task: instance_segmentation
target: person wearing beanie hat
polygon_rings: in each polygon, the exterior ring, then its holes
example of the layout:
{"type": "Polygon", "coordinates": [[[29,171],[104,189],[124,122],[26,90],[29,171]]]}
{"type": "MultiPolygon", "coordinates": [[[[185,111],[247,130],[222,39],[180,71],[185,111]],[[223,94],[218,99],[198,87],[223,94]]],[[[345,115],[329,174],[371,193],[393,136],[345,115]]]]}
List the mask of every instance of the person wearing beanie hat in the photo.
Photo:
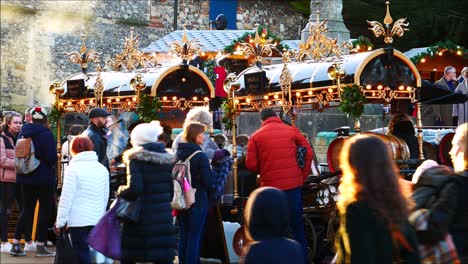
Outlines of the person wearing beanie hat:
{"type": "Polygon", "coordinates": [[[157,141],[159,136],[163,133],[163,129],[161,126],[159,121],[153,121],[150,123],[145,123],[137,125],[133,130],[131,134],[131,141],[133,146],[141,146],[147,143],[155,142],[157,141]]]}
{"type": "Polygon", "coordinates": [[[132,148],[124,152],[123,159],[130,173],[127,179],[127,184],[119,187],[117,196],[126,200],[131,201],[138,199],[141,205],[140,219],[138,223],[123,223],[121,230],[122,241],[121,263],[151,262],[156,263],[172,263],[175,256],[177,246],[173,222],[171,205],[173,188],[172,167],[175,160],[173,155],[166,152],[164,144],[157,142],[158,136],[164,132],[158,120],[150,123],[143,123],[136,126],[131,133],[132,148]]]}
{"type": "Polygon", "coordinates": [[[19,218],[17,224],[14,236],[12,249],[10,251],[10,255],[17,256],[25,256],[25,253],[21,250],[19,242],[24,233],[29,245],[33,245],[30,234],[37,200],[40,205],[36,235],[36,256],[41,257],[55,256],[55,253],[46,248],[48,224],[53,208],[53,196],[55,191],[56,179],[56,172],[55,167],[57,163],[56,142],[52,132],[49,127],[49,123],[47,117],[47,113],[43,107],[37,106],[31,110],[32,123],[27,123],[23,125],[21,132],[22,137],[26,138],[30,138],[35,150],[35,154],[40,163],[38,167],[28,175],[16,174],[16,183],[22,186],[23,207],[19,218]]]}
{"type": "Polygon", "coordinates": [[[107,124],[107,116],[112,115],[105,110],[101,108],[93,108],[89,113],[88,118],[89,116],[90,122],[88,128],[82,134],[88,136],[91,140],[94,146],[94,150],[98,156],[98,161],[102,164],[109,170],[109,161],[107,155],[107,146],[106,131],[105,131],[107,124]]]}

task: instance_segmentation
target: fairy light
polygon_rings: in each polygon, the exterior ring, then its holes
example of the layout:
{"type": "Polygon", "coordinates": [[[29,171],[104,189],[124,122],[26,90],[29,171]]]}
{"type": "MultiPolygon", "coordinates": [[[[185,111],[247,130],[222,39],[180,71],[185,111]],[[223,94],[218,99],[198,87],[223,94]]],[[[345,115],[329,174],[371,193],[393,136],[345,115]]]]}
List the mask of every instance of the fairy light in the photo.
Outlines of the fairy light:
{"type": "Polygon", "coordinates": [[[301,95],[301,93],[300,92],[296,92],[296,97],[300,97],[301,95]]]}
{"type": "Polygon", "coordinates": [[[425,63],[426,61],[425,57],[424,59],[423,57],[421,60],[421,63],[425,63]]]}
{"type": "Polygon", "coordinates": [[[116,98],[115,100],[116,102],[120,102],[120,98],[116,98]]]}
{"type": "Polygon", "coordinates": [[[198,99],[195,95],[192,99],[193,101],[197,101],[198,99]]]}
{"type": "Polygon", "coordinates": [[[107,99],[107,103],[111,103],[112,101],[112,99],[107,99]]]}
{"type": "Polygon", "coordinates": [[[328,92],[331,93],[333,92],[333,88],[328,88],[328,92]]]}
{"type": "Polygon", "coordinates": [[[409,86],[408,85],[406,89],[408,90],[406,91],[411,91],[413,89],[409,86]]]}
{"type": "Polygon", "coordinates": [[[369,84],[367,86],[366,84],[366,89],[369,90],[373,87],[369,84]]]}
{"type": "Polygon", "coordinates": [[[236,104],[239,104],[240,101],[237,99],[235,101],[236,104]]]}
{"type": "Polygon", "coordinates": [[[163,96],[162,100],[163,98],[163,101],[165,101],[167,100],[167,96],[163,96]]]}
{"type": "Polygon", "coordinates": [[[83,103],[85,102],[83,98],[81,101],[80,99],[80,104],[85,104],[83,103]]]}
{"type": "Polygon", "coordinates": [[[382,90],[383,88],[383,86],[382,85],[378,85],[377,88],[378,90],[382,90]]]}
{"type": "Polygon", "coordinates": [[[133,96],[132,101],[136,102],[138,100],[136,99],[138,98],[134,97],[133,96]]]}
{"type": "Polygon", "coordinates": [[[282,105],[283,103],[283,101],[281,100],[277,102],[280,104],[278,105],[282,105]]]}
{"type": "Polygon", "coordinates": [[[67,103],[67,106],[71,106],[72,104],[71,100],[70,102],[69,100],[67,103]]]}
{"type": "Polygon", "coordinates": [[[443,52],[441,51],[437,54],[440,56],[444,55],[443,54],[443,52]]]}
{"type": "Polygon", "coordinates": [[[400,85],[398,89],[400,90],[404,90],[404,86],[402,85],[400,85]]]}
{"type": "Polygon", "coordinates": [[[59,105],[62,106],[65,104],[62,102],[60,102],[59,105]]]}
{"type": "Polygon", "coordinates": [[[90,104],[94,104],[94,100],[92,98],[89,102],[90,104]]]}
{"type": "Polygon", "coordinates": [[[311,96],[312,95],[312,91],[308,91],[308,95],[311,96]]]}
{"type": "Polygon", "coordinates": [[[270,99],[269,98],[268,95],[265,95],[264,98],[266,100],[270,99]]]}
{"type": "Polygon", "coordinates": [[[176,95],[175,97],[174,95],[172,98],[173,101],[176,101],[177,99],[176,95]]]}
{"type": "Polygon", "coordinates": [[[455,53],[460,56],[462,55],[462,52],[459,50],[455,53]]]}
{"type": "Polygon", "coordinates": [[[275,94],[274,97],[274,99],[278,99],[279,98],[278,94],[275,94]]]}
{"type": "Polygon", "coordinates": [[[246,98],[246,101],[249,105],[251,101],[251,99],[250,98],[246,98]]]}
{"type": "Polygon", "coordinates": [[[372,47],[368,47],[367,50],[370,51],[372,50],[372,47]]]}

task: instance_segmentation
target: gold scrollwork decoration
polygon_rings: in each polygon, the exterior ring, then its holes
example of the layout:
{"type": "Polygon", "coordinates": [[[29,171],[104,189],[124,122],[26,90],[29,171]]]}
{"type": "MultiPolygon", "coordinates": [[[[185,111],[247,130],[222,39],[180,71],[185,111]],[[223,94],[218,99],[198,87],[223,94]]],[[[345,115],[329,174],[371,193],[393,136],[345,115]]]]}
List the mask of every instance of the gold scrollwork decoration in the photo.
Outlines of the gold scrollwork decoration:
{"type": "Polygon", "coordinates": [[[377,21],[366,21],[372,27],[368,29],[371,30],[374,34],[376,38],[383,36],[384,38],[384,42],[387,44],[393,44],[393,36],[402,37],[405,31],[409,31],[408,27],[410,22],[406,22],[406,18],[401,18],[396,20],[391,29],[390,30],[390,25],[394,22],[390,14],[389,7],[389,1],[386,1],[386,15],[383,22],[384,22],[385,26],[381,23],[377,21]]]}
{"type": "Polygon", "coordinates": [[[386,103],[390,103],[391,101],[395,96],[396,92],[392,90],[391,89],[391,88],[387,86],[381,90],[377,93],[377,97],[384,100],[386,103]]]}
{"type": "Polygon", "coordinates": [[[239,42],[240,49],[245,55],[249,57],[253,57],[253,63],[257,63],[257,65],[261,67],[262,57],[263,55],[272,56],[273,50],[277,50],[276,45],[273,41],[273,39],[263,39],[259,36],[258,31],[258,25],[255,29],[255,37],[253,42],[239,42]]]}
{"type": "Polygon", "coordinates": [[[183,36],[181,42],[175,41],[170,44],[166,43],[166,45],[170,47],[170,48],[169,52],[173,54],[182,59],[182,60],[184,64],[188,64],[190,61],[194,56],[194,55],[198,54],[202,51],[201,48],[202,46],[197,39],[188,40],[188,39],[185,26],[184,27],[183,36]]]}
{"type": "Polygon", "coordinates": [[[97,68],[98,75],[94,85],[94,91],[96,102],[97,107],[101,107],[103,102],[103,98],[104,86],[103,81],[101,77],[101,68],[99,64],[97,68]]]}
{"type": "Polygon", "coordinates": [[[100,61],[100,53],[97,52],[93,49],[88,50],[86,47],[85,42],[85,35],[81,35],[82,40],[82,44],[79,52],[74,51],[74,52],[65,53],[68,57],[69,61],[73,62],[71,63],[79,64],[81,68],[83,73],[86,74],[87,70],[88,63],[99,63],[100,61]]]}

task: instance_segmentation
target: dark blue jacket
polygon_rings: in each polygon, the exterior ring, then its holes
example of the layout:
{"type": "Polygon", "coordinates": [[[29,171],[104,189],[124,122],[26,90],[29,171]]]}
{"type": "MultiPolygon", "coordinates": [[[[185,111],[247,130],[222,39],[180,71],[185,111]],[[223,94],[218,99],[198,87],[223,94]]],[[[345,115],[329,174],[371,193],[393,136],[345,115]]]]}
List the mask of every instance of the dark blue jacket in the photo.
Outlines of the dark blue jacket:
{"type": "Polygon", "coordinates": [[[172,209],[170,204],[173,194],[172,168],[174,161],[174,156],[166,152],[164,146],[159,143],[148,143],[143,145],[143,149],[133,148],[124,153],[123,158],[125,162],[130,169],[126,185],[119,188],[118,196],[128,200],[134,200],[139,197],[142,204],[139,222],[135,224],[131,223],[124,223],[122,226],[122,259],[131,261],[144,262],[169,263],[174,259],[177,247],[172,215],[172,209]]]}
{"type": "Polygon", "coordinates": [[[304,256],[302,250],[302,246],[296,241],[287,238],[289,222],[289,213],[286,195],[281,190],[271,187],[267,187],[258,189],[252,193],[245,211],[245,226],[249,235],[255,242],[251,243],[244,251],[244,256],[241,263],[246,264],[280,263],[297,264],[304,264],[304,256]]]}
{"type": "Polygon", "coordinates": [[[57,159],[56,142],[51,130],[39,124],[31,124],[27,123],[22,127],[21,134],[24,138],[31,138],[34,145],[36,158],[41,161],[39,167],[31,173],[27,175],[17,174],[17,183],[26,184],[37,184],[44,185],[46,184],[55,185],[56,179],[56,169],[57,159]]]}
{"type": "MultiPolygon", "coordinates": [[[[214,188],[216,184],[213,173],[211,169],[209,161],[207,156],[203,153],[198,153],[191,159],[190,163],[191,179],[191,183],[192,187],[197,189],[195,196],[195,202],[194,206],[208,206],[208,195],[214,192],[214,188]]],[[[195,144],[191,143],[179,143],[176,155],[178,159],[183,161],[187,158],[194,152],[198,150],[202,151],[201,147],[195,144]]]]}
{"type": "Polygon", "coordinates": [[[93,123],[91,122],[87,129],[84,131],[83,135],[85,135],[89,137],[92,142],[94,146],[94,150],[96,153],[98,157],[98,161],[102,164],[109,170],[109,163],[107,155],[107,140],[105,136],[106,132],[102,129],[98,127],[93,123]]]}

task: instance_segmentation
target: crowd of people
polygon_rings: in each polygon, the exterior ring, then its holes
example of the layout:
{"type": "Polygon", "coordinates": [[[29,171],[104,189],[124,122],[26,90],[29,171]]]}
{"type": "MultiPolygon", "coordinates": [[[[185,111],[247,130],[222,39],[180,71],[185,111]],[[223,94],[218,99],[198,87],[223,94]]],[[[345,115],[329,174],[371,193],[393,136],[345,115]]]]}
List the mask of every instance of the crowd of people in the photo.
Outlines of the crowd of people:
{"type": "MultiPolygon", "coordinates": [[[[180,263],[200,263],[200,250],[210,208],[219,198],[220,183],[216,167],[230,155],[224,137],[213,140],[207,132],[213,127],[212,114],[205,108],[195,108],[189,111],[183,125],[183,131],[174,139],[171,148],[167,148],[170,139],[159,121],[135,124],[131,129],[129,141],[125,151],[108,157],[107,130],[110,113],[104,109],[94,108],[89,113],[89,126],[85,130],[73,125],[67,144],[63,149],[68,165],[65,169],[62,189],[58,205],[55,204],[57,154],[55,141],[44,108],[36,107],[27,112],[24,125],[21,114],[13,112],[6,115],[1,127],[0,226],[1,250],[15,256],[24,256],[26,251],[35,251],[37,256],[54,256],[55,252],[47,248],[49,219],[55,217],[54,232],[68,232],[79,263],[91,263],[88,235],[109,208],[111,194],[110,187],[110,165],[122,160],[127,170],[127,183],[118,188],[116,195],[119,199],[140,203],[141,207],[139,222],[123,222],[121,228],[121,263],[151,262],[156,263],[172,263],[177,255],[180,263]],[[174,194],[172,169],[176,161],[187,161],[190,165],[190,186],[195,190],[194,203],[187,210],[173,210],[171,204],[174,194]],[[41,164],[31,174],[23,175],[15,171],[15,142],[21,138],[32,138],[35,154],[41,164]],[[14,199],[21,210],[12,243],[8,242],[7,226],[14,199]],[[32,238],[33,216],[37,200],[39,208],[35,242],[32,238]],[[25,241],[24,248],[19,243],[23,237],[25,241]]],[[[450,168],[429,160],[421,164],[414,174],[412,183],[402,179],[387,145],[378,137],[368,134],[356,135],[347,140],[340,154],[341,180],[339,187],[340,194],[337,204],[340,222],[336,237],[335,263],[462,263],[468,263],[468,169],[467,123],[457,127],[450,153],[454,166],[450,168]],[[438,249],[440,254],[434,254],[434,248],[438,249]]],[[[240,181],[247,182],[252,178],[260,188],[246,192],[249,196],[244,213],[246,236],[249,241],[241,257],[241,263],[310,263],[307,253],[307,236],[304,229],[302,188],[311,171],[311,164],[314,157],[313,149],[301,131],[281,120],[272,108],[265,108],[260,113],[261,127],[250,136],[242,135],[239,168],[240,181]]],[[[414,129],[409,116],[396,116],[388,132],[405,140],[411,149],[411,158],[416,156],[414,129]]]]}

